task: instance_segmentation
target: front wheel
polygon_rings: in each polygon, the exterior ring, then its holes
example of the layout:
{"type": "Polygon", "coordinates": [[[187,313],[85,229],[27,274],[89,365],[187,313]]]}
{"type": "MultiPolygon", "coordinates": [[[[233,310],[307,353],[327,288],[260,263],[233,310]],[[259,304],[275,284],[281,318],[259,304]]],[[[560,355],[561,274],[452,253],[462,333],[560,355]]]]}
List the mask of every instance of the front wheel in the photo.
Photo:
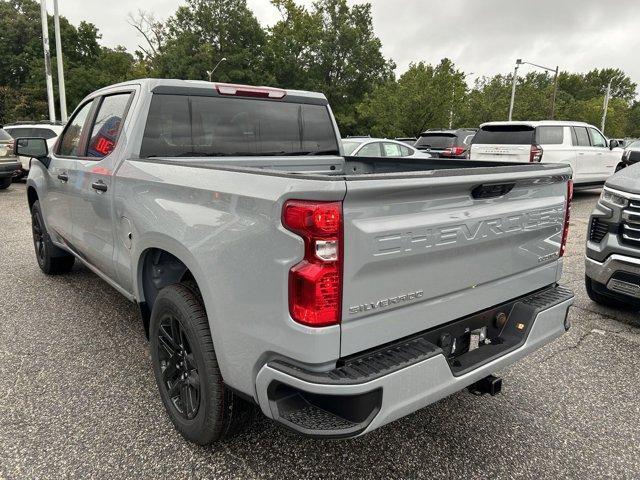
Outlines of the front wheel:
{"type": "Polygon", "coordinates": [[[253,406],[236,395],[224,385],[214,348],[207,316],[200,296],[195,286],[184,284],[174,284],[161,290],[153,306],[150,324],[151,354],[154,374],[164,406],[174,426],[187,440],[202,445],[209,444],[238,431],[253,415],[253,406]]]}
{"type": "Polygon", "coordinates": [[[40,268],[46,275],[55,275],[69,272],[73,266],[76,258],[52,244],[46,229],[41,212],[39,201],[36,201],[32,207],[32,229],[33,239],[36,256],[40,268]]]}
{"type": "Polygon", "coordinates": [[[4,178],[0,179],[0,190],[3,190],[8,188],[11,184],[12,183],[12,179],[10,177],[8,178],[4,178]]]}

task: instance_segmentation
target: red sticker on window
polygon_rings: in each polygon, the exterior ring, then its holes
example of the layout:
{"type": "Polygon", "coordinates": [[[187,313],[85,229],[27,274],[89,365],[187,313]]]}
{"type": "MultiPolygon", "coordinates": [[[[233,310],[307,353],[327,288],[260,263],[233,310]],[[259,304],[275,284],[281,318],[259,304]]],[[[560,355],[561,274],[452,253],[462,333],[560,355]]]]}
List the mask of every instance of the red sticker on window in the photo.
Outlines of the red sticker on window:
{"type": "Polygon", "coordinates": [[[99,137],[94,147],[96,151],[106,156],[112,151],[115,143],[111,141],[104,137],[99,137]]]}

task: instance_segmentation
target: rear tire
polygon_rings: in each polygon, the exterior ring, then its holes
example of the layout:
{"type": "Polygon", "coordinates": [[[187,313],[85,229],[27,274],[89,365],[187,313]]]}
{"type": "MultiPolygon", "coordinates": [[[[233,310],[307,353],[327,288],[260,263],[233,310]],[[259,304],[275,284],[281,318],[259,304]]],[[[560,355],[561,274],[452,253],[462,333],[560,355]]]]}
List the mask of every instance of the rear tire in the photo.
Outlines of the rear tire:
{"type": "Polygon", "coordinates": [[[10,186],[12,182],[12,178],[8,177],[10,178],[4,178],[0,179],[0,190],[2,190],[6,189],[10,186]]]}
{"type": "Polygon", "coordinates": [[[592,279],[585,275],[585,285],[587,293],[590,299],[596,303],[605,306],[618,309],[629,309],[630,305],[620,300],[600,294],[594,288],[594,283],[595,283],[592,279]]]}
{"type": "Polygon", "coordinates": [[[39,201],[36,201],[32,207],[32,229],[35,252],[39,267],[46,275],[55,275],[67,273],[72,269],[75,261],[75,257],[57,247],[52,243],[45,226],[41,212],[39,201]]]}
{"type": "Polygon", "coordinates": [[[199,292],[190,284],[174,284],[160,290],[153,306],[150,322],[150,342],[153,370],[163,404],[173,424],[185,439],[200,445],[206,445],[222,439],[239,431],[254,417],[255,407],[234,393],[224,384],[216,356],[206,313],[199,292]]]}

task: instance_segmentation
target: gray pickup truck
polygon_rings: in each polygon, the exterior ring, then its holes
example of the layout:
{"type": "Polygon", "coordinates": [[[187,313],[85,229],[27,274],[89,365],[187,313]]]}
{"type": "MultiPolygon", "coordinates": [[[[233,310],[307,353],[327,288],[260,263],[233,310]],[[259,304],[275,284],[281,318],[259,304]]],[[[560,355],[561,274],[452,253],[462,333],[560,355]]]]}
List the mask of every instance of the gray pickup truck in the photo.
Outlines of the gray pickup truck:
{"type": "Polygon", "coordinates": [[[616,172],[607,180],[599,200],[590,218],[586,251],[585,281],[588,294],[593,301],[607,306],[640,309],[640,163],[616,172]]]}
{"type": "Polygon", "coordinates": [[[78,260],[138,306],[149,337],[153,369],[163,403],[174,425],[188,440],[205,445],[237,430],[258,406],[266,416],[295,431],[311,436],[340,438],[364,434],[468,386],[477,393],[497,393],[502,382],[491,374],[560,336],[569,328],[567,317],[573,293],[558,285],[568,230],[572,170],[567,165],[506,163],[432,159],[344,157],[337,126],[325,97],[318,93],[191,81],[147,79],[110,86],[87,96],[75,111],[51,153],[42,139],[18,138],[15,153],[34,157],[27,182],[36,254],[41,269],[48,274],[67,273],[78,260]]]}

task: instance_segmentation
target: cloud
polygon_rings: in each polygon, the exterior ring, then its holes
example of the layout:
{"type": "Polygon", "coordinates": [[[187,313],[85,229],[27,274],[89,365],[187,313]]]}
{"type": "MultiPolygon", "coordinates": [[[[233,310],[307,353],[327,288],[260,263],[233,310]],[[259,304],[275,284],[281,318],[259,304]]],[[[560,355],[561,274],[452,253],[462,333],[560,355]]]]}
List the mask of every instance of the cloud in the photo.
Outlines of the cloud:
{"type": "MultiPolygon", "coordinates": [[[[383,53],[398,64],[398,73],[402,73],[411,62],[437,63],[443,57],[451,58],[458,67],[477,76],[511,72],[517,58],[552,67],[559,65],[561,70],[581,72],[595,68],[619,67],[640,84],[640,63],[632,61],[632,53],[640,49],[640,35],[635,34],[640,21],[640,12],[634,0],[540,0],[536,1],[508,0],[372,0],[374,27],[383,44],[383,53]]],[[[141,9],[151,11],[160,19],[170,16],[182,2],[175,0],[140,0],[133,2],[122,0],[110,0],[107,5],[103,0],[66,0],[60,3],[61,13],[76,24],[83,19],[92,22],[100,29],[105,44],[112,46],[120,44],[133,51],[141,40],[127,22],[128,13],[141,9]]],[[[278,20],[278,14],[268,0],[246,0],[249,6],[263,25],[269,25],[278,20]]],[[[364,2],[357,0],[348,0],[350,4],[364,2]]],[[[309,6],[312,0],[299,1],[309,6]]]]}

